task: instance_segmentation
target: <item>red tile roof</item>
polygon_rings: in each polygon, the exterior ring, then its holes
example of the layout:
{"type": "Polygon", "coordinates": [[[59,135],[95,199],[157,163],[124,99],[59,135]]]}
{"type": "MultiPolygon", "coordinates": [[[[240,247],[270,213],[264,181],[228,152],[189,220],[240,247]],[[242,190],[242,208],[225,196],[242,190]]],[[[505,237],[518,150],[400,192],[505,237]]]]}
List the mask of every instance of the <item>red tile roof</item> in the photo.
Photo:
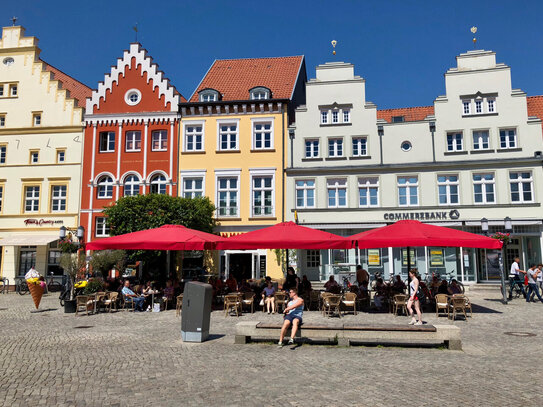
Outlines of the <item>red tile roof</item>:
{"type": "Polygon", "coordinates": [[[222,101],[246,100],[250,99],[249,90],[260,85],[271,90],[273,99],[290,99],[300,70],[304,59],[302,55],[291,57],[257,58],[216,60],[212,65],[207,73],[190,99],[190,102],[198,102],[198,92],[207,88],[215,89],[222,94],[222,101]]]}
{"type": "Polygon", "coordinates": [[[77,105],[81,107],[85,107],[86,99],[91,96],[92,90],[88,87],[82,83],[76,80],[70,76],[42,60],[45,65],[45,69],[53,73],[53,79],[58,80],[62,83],[62,88],[68,90],[70,93],[70,97],[77,101],[77,105]]]}
{"type": "Polygon", "coordinates": [[[424,106],[420,107],[414,107],[391,109],[377,110],[377,119],[383,119],[390,123],[392,122],[392,117],[397,116],[403,116],[405,122],[414,121],[420,121],[425,119],[429,115],[434,115],[434,106],[424,106]]]}
{"type": "MultiPolygon", "coordinates": [[[[527,99],[527,104],[528,116],[535,116],[543,120],[543,96],[528,96],[527,99]]],[[[542,121],[542,125],[543,127],[543,123],[542,121]]]]}

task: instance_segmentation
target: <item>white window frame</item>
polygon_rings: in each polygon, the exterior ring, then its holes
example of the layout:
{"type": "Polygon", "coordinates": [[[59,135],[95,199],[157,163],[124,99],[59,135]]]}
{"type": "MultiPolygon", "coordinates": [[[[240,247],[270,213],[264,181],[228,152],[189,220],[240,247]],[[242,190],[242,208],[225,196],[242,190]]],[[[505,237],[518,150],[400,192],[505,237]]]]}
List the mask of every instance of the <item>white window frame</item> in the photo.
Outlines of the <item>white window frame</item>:
{"type": "Polygon", "coordinates": [[[352,139],[352,156],[355,157],[363,157],[368,155],[368,137],[366,136],[353,136],[352,139]],[[364,153],[362,153],[362,143],[364,146],[364,153]],[[355,154],[355,145],[357,146],[356,150],[358,150],[355,154]],[[360,141],[364,140],[364,142],[363,143],[360,141]]]}
{"type": "Polygon", "coordinates": [[[379,177],[373,177],[358,177],[358,207],[362,208],[375,207],[379,207],[379,177]],[[370,193],[372,189],[376,190],[377,203],[373,204],[371,202],[371,193],[370,193]],[[365,196],[367,204],[365,206],[361,203],[363,194],[365,196]]]}
{"type": "Polygon", "coordinates": [[[219,93],[217,90],[211,89],[205,89],[199,92],[199,101],[202,102],[214,102],[218,101],[219,97],[219,93]]]}
{"type": "Polygon", "coordinates": [[[327,207],[330,208],[344,208],[348,207],[349,202],[348,189],[348,182],[347,178],[330,178],[326,180],[326,185],[327,193],[326,191],[327,207]],[[339,193],[341,189],[345,191],[345,200],[344,204],[340,204],[340,197],[339,193]],[[330,204],[330,194],[331,190],[334,194],[335,204],[330,204]]]}
{"type": "Polygon", "coordinates": [[[167,175],[161,172],[155,172],[149,176],[149,193],[151,193],[163,195],[168,195],[167,191],[168,179],[167,175]],[[152,188],[157,185],[157,190],[156,192],[152,192],[152,188]],[[164,177],[164,180],[156,181],[157,177],[164,177]],[[162,187],[164,192],[161,192],[162,187]]]}
{"type": "Polygon", "coordinates": [[[320,110],[320,123],[323,124],[330,124],[329,121],[329,111],[327,110],[320,110]]]}
{"type": "Polygon", "coordinates": [[[240,132],[239,125],[240,119],[233,119],[229,120],[217,120],[217,151],[240,151],[240,132]],[[234,134],[231,130],[226,133],[230,136],[227,137],[227,148],[223,149],[221,141],[221,126],[231,126],[236,125],[236,130],[234,134]],[[232,135],[234,135],[236,143],[235,144],[235,148],[230,148],[231,140],[232,135]]]}
{"type": "Polygon", "coordinates": [[[57,163],[62,163],[66,162],[66,150],[62,149],[58,150],[57,151],[57,163]]]}
{"type": "Polygon", "coordinates": [[[95,237],[109,237],[110,228],[107,224],[107,218],[105,217],[96,217],[95,220],[95,237]]]}
{"type": "Polygon", "coordinates": [[[474,103],[475,107],[475,114],[482,114],[484,113],[483,108],[483,99],[475,99],[474,103]]]}
{"type": "Polygon", "coordinates": [[[38,164],[39,162],[39,151],[31,151],[30,154],[30,164],[38,164]]]}
{"type": "Polygon", "coordinates": [[[157,129],[151,131],[151,151],[167,151],[168,149],[168,139],[169,137],[168,130],[164,129],[157,129]],[[155,148],[154,143],[155,145],[155,135],[159,135],[158,140],[158,142],[159,148],[155,148]],[[163,145],[167,146],[165,148],[161,147],[163,145]],[[163,135],[165,134],[165,140],[163,136],[163,135]]]}
{"type": "Polygon", "coordinates": [[[6,127],[5,126],[6,120],[6,115],[4,114],[0,114],[0,128],[6,127]]]}
{"type": "Polygon", "coordinates": [[[309,138],[304,140],[304,158],[319,158],[320,156],[320,139],[316,138],[309,138]],[[310,146],[310,155],[306,155],[308,154],[308,147],[307,143],[311,143],[310,146]],[[315,142],[316,144],[316,152],[315,149],[315,142]]]}
{"type": "Polygon", "coordinates": [[[180,176],[181,180],[181,194],[180,196],[184,197],[187,192],[191,192],[191,198],[194,198],[194,193],[196,190],[185,191],[185,179],[191,180],[202,179],[202,191],[201,195],[202,197],[206,196],[205,190],[206,180],[206,172],[205,168],[200,170],[185,170],[181,171],[180,176]]]}
{"type": "Polygon", "coordinates": [[[473,193],[473,203],[476,205],[496,204],[496,191],[495,174],[488,172],[484,172],[482,173],[472,173],[473,193]],[[476,195],[475,186],[480,184],[481,188],[482,201],[477,203],[476,199],[476,195]],[[488,192],[487,190],[489,185],[492,185],[493,190],[492,192],[493,200],[488,202],[487,197],[488,192]],[[492,175],[492,180],[485,179],[484,176],[488,175],[492,175]],[[477,176],[481,176],[481,180],[475,180],[474,177],[477,176]]]}
{"type": "Polygon", "coordinates": [[[510,171],[508,175],[509,182],[510,196],[510,202],[514,204],[517,203],[530,203],[534,202],[534,193],[533,170],[516,170],[514,171],[510,171]],[[529,184],[529,188],[531,199],[529,200],[524,199],[524,184],[529,184]],[[513,200],[513,192],[512,185],[514,184],[518,184],[518,188],[519,200],[513,200]],[[520,175],[523,173],[530,173],[530,178],[522,178],[520,175]],[[517,174],[517,179],[511,179],[511,174],[517,174]]]}
{"type": "Polygon", "coordinates": [[[137,130],[130,130],[125,132],[125,151],[128,152],[137,152],[141,151],[141,131],[137,130]],[[129,148],[129,141],[133,144],[133,148],[129,148]],[[138,143],[138,137],[135,136],[139,136],[139,147],[135,147],[138,143]]]}
{"type": "Polygon", "coordinates": [[[472,113],[471,104],[471,100],[462,100],[462,114],[465,115],[471,115],[472,113]]]}
{"type": "Polygon", "coordinates": [[[141,177],[137,174],[133,173],[129,173],[131,174],[127,174],[124,178],[123,185],[123,196],[135,196],[140,195],[141,191],[141,177]],[[129,183],[128,179],[131,177],[136,177],[137,181],[138,182],[130,181],[129,183]],[[129,193],[126,192],[128,191],[129,193]]]}
{"type": "Polygon", "coordinates": [[[351,122],[350,117],[350,109],[342,109],[342,122],[345,123],[349,123],[351,122]]]}
{"type": "Polygon", "coordinates": [[[335,109],[331,111],[331,124],[336,124],[340,123],[340,113],[339,109],[335,109]]]}
{"type": "Polygon", "coordinates": [[[329,137],[327,141],[328,141],[328,157],[331,158],[343,157],[344,155],[344,141],[343,137],[329,137]],[[339,146],[341,146],[341,151],[339,151],[339,146]],[[333,145],[331,146],[330,144],[332,141],[333,145]],[[337,142],[340,141],[339,143],[337,142]]]}
{"type": "Polygon", "coordinates": [[[23,187],[24,197],[24,213],[38,213],[40,209],[40,199],[41,185],[27,185],[23,187]],[[30,188],[32,188],[31,196],[27,196],[30,188]],[[30,209],[26,209],[28,205],[30,205],[30,209]]]}
{"type": "Polygon", "coordinates": [[[251,118],[252,138],[252,150],[273,150],[275,145],[274,144],[274,117],[268,118],[251,118]],[[270,146],[265,148],[264,144],[264,140],[262,140],[262,147],[257,147],[257,143],[256,136],[257,133],[256,128],[257,125],[264,125],[266,124],[270,124],[270,146]]]}
{"type": "MultiPolygon", "coordinates": [[[[251,192],[250,190],[251,216],[254,217],[275,217],[275,176],[276,168],[250,168],[251,192]],[[266,192],[271,192],[271,213],[263,213],[257,214],[255,210],[255,192],[259,191],[266,192]],[[254,184],[254,178],[271,178],[271,187],[262,187],[256,191],[254,184]]],[[[265,205],[258,206],[261,208],[265,208],[265,205]]]]}
{"type": "Polygon", "coordinates": [[[496,105],[496,99],[494,98],[487,98],[487,104],[486,102],[487,108],[487,112],[490,113],[495,113],[497,112],[496,105]],[[491,107],[492,105],[492,109],[491,107]]]}
{"type": "Polygon", "coordinates": [[[205,121],[188,121],[183,123],[183,152],[188,152],[205,151],[205,121]],[[188,145],[190,140],[188,140],[189,136],[196,137],[200,134],[201,140],[201,148],[196,148],[196,144],[197,144],[195,140],[193,140],[193,148],[189,149],[188,145]],[[190,135],[187,131],[187,127],[201,127],[201,131],[200,133],[193,131],[190,135]]]}
{"type": "Polygon", "coordinates": [[[459,174],[437,174],[437,185],[438,201],[438,205],[443,206],[457,205],[460,204],[460,189],[459,174]],[[441,195],[439,191],[440,187],[445,187],[445,194],[446,202],[442,203],[440,200],[441,195]],[[457,202],[452,202],[452,197],[453,195],[451,191],[451,187],[456,187],[457,202]],[[449,177],[456,177],[456,181],[452,181],[449,177]],[[445,177],[444,181],[439,180],[440,177],[445,177]]]}
{"type": "Polygon", "coordinates": [[[316,179],[312,178],[308,179],[295,179],[294,185],[295,187],[295,207],[300,209],[307,208],[316,208],[316,201],[317,197],[316,192],[316,179]],[[313,191],[313,205],[308,205],[308,191],[313,191]],[[298,205],[298,191],[303,191],[302,194],[303,205],[298,205]],[[307,185],[308,182],[313,182],[312,186],[307,185]],[[297,184],[302,181],[304,184],[300,186],[297,184]]]}
{"type": "Polygon", "coordinates": [[[68,186],[65,184],[60,184],[56,185],[51,185],[51,212],[59,213],[66,212],[67,204],[67,192],[68,186]],[[58,207],[58,209],[55,209],[55,203],[58,207]],[[61,209],[63,204],[65,209],[61,209]],[[57,189],[57,191],[54,190],[57,189]]]}
{"type": "Polygon", "coordinates": [[[99,144],[98,148],[100,153],[107,153],[114,152],[115,150],[116,137],[116,133],[113,131],[104,131],[99,133],[99,144]],[[103,150],[102,149],[102,138],[105,134],[106,138],[106,142],[107,148],[103,150]],[[111,148],[113,144],[113,148],[111,150],[111,148]]]}
{"type": "Polygon", "coordinates": [[[236,218],[241,217],[241,206],[240,193],[241,169],[236,169],[232,170],[215,170],[215,204],[216,208],[217,218],[236,218]],[[227,198],[228,204],[231,200],[230,193],[236,191],[236,206],[234,207],[226,206],[227,213],[223,215],[220,214],[221,207],[220,204],[220,192],[227,192],[227,198]],[[223,178],[231,179],[235,179],[237,180],[235,189],[231,188],[229,181],[227,189],[223,190],[219,190],[220,182],[223,178]],[[235,214],[231,214],[232,208],[235,208],[236,212],[235,214]]]}
{"type": "Polygon", "coordinates": [[[482,151],[491,149],[490,148],[490,131],[486,129],[482,129],[484,130],[473,130],[472,133],[473,150],[482,151]],[[486,133],[486,142],[487,146],[485,148],[484,145],[484,141],[482,135],[480,134],[485,133],[486,133]]]}
{"type": "Polygon", "coordinates": [[[32,117],[33,122],[33,126],[41,126],[41,113],[33,113],[33,119],[32,117]]]}
{"type": "Polygon", "coordinates": [[[419,175],[398,175],[396,180],[398,197],[398,207],[416,207],[420,206],[420,202],[419,179],[419,175]],[[400,188],[406,188],[406,204],[401,204],[400,193],[400,188]],[[416,192],[416,204],[411,203],[411,188],[415,188],[416,192]],[[400,178],[406,178],[406,184],[400,184],[400,178]],[[417,182],[413,183],[409,182],[409,178],[416,178],[417,182]]]}
{"type": "Polygon", "coordinates": [[[0,145],[0,164],[5,164],[7,160],[7,145],[3,144],[5,145],[0,145]]]}
{"type": "Polygon", "coordinates": [[[447,148],[447,152],[452,152],[463,151],[464,144],[463,137],[463,132],[461,131],[449,131],[451,132],[447,132],[446,138],[447,148]],[[452,142],[450,145],[449,140],[449,136],[453,137],[452,138],[452,142]],[[459,141],[458,139],[457,135],[460,135],[459,141]]]}
{"type": "Polygon", "coordinates": [[[107,174],[103,174],[98,177],[96,182],[97,190],[97,199],[111,199],[113,196],[113,188],[115,183],[114,179],[111,175],[107,174]],[[102,180],[108,178],[112,181],[105,181],[101,182],[102,180]]]}
{"type": "Polygon", "coordinates": [[[499,131],[500,149],[504,150],[517,148],[518,144],[518,138],[517,129],[515,128],[500,128],[499,131]],[[507,132],[514,131],[513,144],[512,146],[510,135],[507,132]],[[505,141],[506,146],[504,148],[502,138],[502,132],[506,132],[504,141],[505,141]]]}
{"type": "Polygon", "coordinates": [[[10,97],[17,97],[18,95],[18,85],[16,84],[11,84],[9,88],[10,90],[10,97]]]}

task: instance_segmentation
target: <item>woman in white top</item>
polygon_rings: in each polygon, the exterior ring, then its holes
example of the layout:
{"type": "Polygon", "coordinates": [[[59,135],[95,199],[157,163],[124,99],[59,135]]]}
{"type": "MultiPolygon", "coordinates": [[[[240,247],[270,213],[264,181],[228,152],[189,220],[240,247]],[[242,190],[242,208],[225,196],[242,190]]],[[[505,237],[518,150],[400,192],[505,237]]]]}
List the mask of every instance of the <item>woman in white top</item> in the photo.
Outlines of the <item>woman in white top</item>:
{"type": "Polygon", "coordinates": [[[411,278],[410,285],[410,296],[407,304],[407,308],[412,319],[409,323],[411,325],[422,325],[422,316],[419,298],[417,296],[419,285],[419,281],[417,277],[417,270],[412,268],[409,272],[410,280],[411,278]],[[412,307],[414,305],[418,317],[418,321],[415,319],[412,307]]]}

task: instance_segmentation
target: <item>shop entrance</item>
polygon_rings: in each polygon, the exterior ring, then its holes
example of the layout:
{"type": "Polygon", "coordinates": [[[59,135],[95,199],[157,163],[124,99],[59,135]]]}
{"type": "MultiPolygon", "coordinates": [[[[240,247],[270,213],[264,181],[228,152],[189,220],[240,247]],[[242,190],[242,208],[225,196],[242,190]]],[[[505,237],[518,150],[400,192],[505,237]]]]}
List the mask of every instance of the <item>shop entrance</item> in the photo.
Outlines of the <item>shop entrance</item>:
{"type": "Polygon", "coordinates": [[[247,280],[252,278],[252,263],[253,255],[250,253],[233,253],[228,255],[229,261],[228,267],[229,275],[233,276],[239,282],[243,279],[247,279],[247,280]]]}

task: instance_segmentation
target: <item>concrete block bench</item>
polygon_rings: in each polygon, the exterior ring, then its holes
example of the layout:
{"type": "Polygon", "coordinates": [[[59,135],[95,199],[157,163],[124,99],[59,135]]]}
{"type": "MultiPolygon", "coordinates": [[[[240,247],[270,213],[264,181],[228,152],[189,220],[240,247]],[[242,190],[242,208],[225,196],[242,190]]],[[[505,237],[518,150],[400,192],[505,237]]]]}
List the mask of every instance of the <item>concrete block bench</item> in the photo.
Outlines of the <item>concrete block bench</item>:
{"type": "MultiPolygon", "coordinates": [[[[302,324],[295,337],[316,341],[324,341],[336,343],[342,346],[348,346],[352,343],[393,344],[404,345],[429,344],[443,344],[450,350],[461,350],[460,328],[452,325],[427,325],[417,326],[409,325],[345,324],[340,323],[331,325],[302,324]]],[[[256,321],[245,321],[236,324],[235,344],[243,344],[249,342],[252,338],[276,340],[280,337],[281,324],[264,323],[256,321]]],[[[287,333],[287,339],[290,335],[290,329],[287,333]]]]}

